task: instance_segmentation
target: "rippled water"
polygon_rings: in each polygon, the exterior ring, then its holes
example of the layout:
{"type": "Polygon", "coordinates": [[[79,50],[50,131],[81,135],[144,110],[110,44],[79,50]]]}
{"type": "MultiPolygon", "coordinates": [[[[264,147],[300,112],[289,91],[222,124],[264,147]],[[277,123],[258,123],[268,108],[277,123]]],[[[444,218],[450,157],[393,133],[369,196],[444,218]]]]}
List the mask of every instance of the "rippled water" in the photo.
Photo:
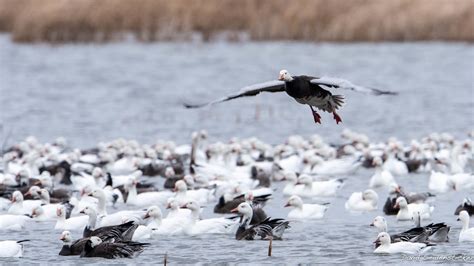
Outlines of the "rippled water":
{"type": "MultiPolygon", "coordinates": [[[[86,147],[117,137],[133,138],[148,143],[162,138],[188,144],[192,130],[207,129],[212,140],[226,140],[233,136],[242,137],[256,136],[270,143],[280,143],[290,134],[320,134],[330,142],[339,142],[340,131],[347,127],[367,134],[375,140],[384,140],[392,135],[406,141],[436,131],[447,131],[462,138],[474,123],[474,48],[469,44],[424,43],[408,44],[316,44],[286,42],[276,43],[173,43],[141,44],[130,42],[99,45],[81,44],[55,46],[13,44],[5,34],[0,39],[1,72],[0,93],[0,112],[2,136],[10,144],[32,134],[44,141],[50,141],[59,136],[65,136],[73,146],[86,147]],[[330,75],[346,78],[356,83],[399,91],[399,97],[370,97],[346,91],[347,104],[340,113],[345,123],[336,126],[330,115],[323,114],[323,125],[314,125],[309,108],[298,104],[284,94],[269,94],[235,101],[201,110],[187,110],[181,107],[183,101],[202,102],[233,92],[248,84],[274,79],[282,67],[296,74],[330,75]]],[[[402,261],[400,255],[380,256],[371,254],[376,233],[369,225],[374,216],[382,214],[381,207],[387,193],[379,189],[380,201],[379,211],[358,215],[346,213],[344,203],[351,192],[365,190],[373,171],[362,169],[348,179],[338,198],[328,199],[330,207],[325,218],[317,222],[292,223],[284,241],[275,241],[271,259],[266,256],[268,242],[262,241],[238,242],[232,236],[188,237],[165,237],[150,241],[154,244],[136,259],[119,261],[123,263],[160,263],[165,252],[171,264],[224,262],[237,263],[353,263],[376,264],[402,261]]],[[[56,255],[60,249],[59,232],[52,230],[53,224],[41,223],[21,232],[0,232],[0,239],[32,239],[26,246],[25,258],[15,260],[0,260],[0,262],[39,263],[64,261],[68,263],[85,262],[104,262],[99,259],[60,258],[56,255]]],[[[472,244],[457,243],[460,225],[452,213],[467,192],[453,192],[436,197],[433,221],[451,224],[451,242],[436,246],[428,255],[474,254],[472,244]]],[[[414,174],[396,179],[400,184],[414,191],[427,191],[428,174],[414,174]]],[[[274,184],[278,191],[266,210],[272,217],[285,217],[289,210],[282,208],[285,202],[281,194],[282,184],[274,184]]],[[[399,223],[389,216],[389,232],[398,232],[412,227],[411,223],[399,223]]],[[[204,217],[213,217],[211,204],[204,212],[204,217]]]]}

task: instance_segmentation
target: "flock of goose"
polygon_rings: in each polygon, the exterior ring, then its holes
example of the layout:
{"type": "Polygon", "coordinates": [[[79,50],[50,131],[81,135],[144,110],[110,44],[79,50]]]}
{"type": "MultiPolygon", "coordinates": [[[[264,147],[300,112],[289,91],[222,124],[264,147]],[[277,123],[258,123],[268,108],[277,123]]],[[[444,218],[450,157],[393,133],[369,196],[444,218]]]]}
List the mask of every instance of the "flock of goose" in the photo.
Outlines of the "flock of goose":
{"type": "MultiPolygon", "coordinates": [[[[454,191],[468,195],[474,191],[473,161],[474,132],[470,132],[466,139],[456,139],[451,135],[434,133],[405,145],[394,137],[379,143],[372,143],[366,135],[344,129],[342,136],[345,144],[336,146],[326,143],[318,134],[308,137],[290,136],[284,144],[270,145],[255,138],[245,139],[232,139],[228,142],[208,143],[206,131],[194,132],[191,145],[177,145],[172,142],[159,141],[153,145],[141,145],[137,141],[121,139],[100,143],[95,148],[84,150],[69,148],[65,139],[59,138],[52,143],[40,143],[35,137],[29,137],[4,151],[0,171],[0,230],[28,230],[31,223],[51,223],[51,232],[64,243],[58,255],[67,256],[117,258],[137,256],[150,245],[146,240],[164,235],[183,235],[191,237],[203,234],[215,234],[242,240],[284,240],[293,220],[308,223],[315,219],[322,219],[331,205],[327,203],[310,203],[317,199],[331,200],[347,182],[347,179],[361,167],[373,169],[373,175],[367,179],[367,190],[352,193],[345,203],[347,212],[368,212],[377,210],[381,202],[377,190],[391,191],[383,207],[385,215],[395,215],[398,221],[413,220],[416,226],[400,233],[389,232],[385,216],[376,216],[371,225],[379,231],[375,241],[374,253],[418,253],[448,241],[474,241],[474,228],[469,228],[470,218],[474,213],[474,205],[468,197],[452,212],[459,217],[460,224],[433,223],[422,225],[435,211],[431,203],[436,200],[436,194],[454,191]],[[396,178],[413,172],[429,172],[427,192],[413,192],[397,183],[396,178]],[[287,199],[279,205],[291,208],[287,217],[272,217],[263,209],[274,193],[282,193],[287,199]],[[213,204],[215,217],[202,217],[201,208],[213,204]],[[450,234],[451,226],[462,227],[458,236],[450,234]],[[276,192],[273,183],[284,182],[283,190],[276,192]]],[[[0,241],[0,257],[22,257],[26,239],[0,241]]]]}

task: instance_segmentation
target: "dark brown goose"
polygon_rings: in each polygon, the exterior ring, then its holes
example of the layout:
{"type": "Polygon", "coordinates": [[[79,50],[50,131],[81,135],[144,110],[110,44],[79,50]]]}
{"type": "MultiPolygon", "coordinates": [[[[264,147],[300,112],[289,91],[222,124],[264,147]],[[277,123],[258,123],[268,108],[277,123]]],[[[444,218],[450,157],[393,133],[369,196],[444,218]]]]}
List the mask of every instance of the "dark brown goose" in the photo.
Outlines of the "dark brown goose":
{"type": "Polygon", "coordinates": [[[332,113],[336,123],[342,122],[342,120],[336,112],[344,103],[344,97],[341,95],[335,95],[322,87],[345,89],[375,95],[395,95],[395,92],[385,91],[356,85],[344,79],[325,77],[316,77],[303,75],[299,76],[291,76],[287,70],[281,70],[279,76],[278,80],[261,83],[242,88],[240,93],[218,99],[209,103],[193,105],[194,104],[185,104],[185,108],[198,108],[213,104],[227,101],[242,97],[254,96],[262,92],[285,92],[290,96],[294,98],[298,103],[308,105],[311,109],[315,123],[321,123],[321,117],[313,107],[326,112],[332,113]]]}
{"type": "Polygon", "coordinates": [[[128,242],[110,243],[106,243],[102,241],[99,237],[94,236],[86,241],[85,245],[80,257],[100,257],[109,259],[122,258],[131,258],[135,257],[144,251],[144,247],[149,245],[149,243],[128,242]]]}

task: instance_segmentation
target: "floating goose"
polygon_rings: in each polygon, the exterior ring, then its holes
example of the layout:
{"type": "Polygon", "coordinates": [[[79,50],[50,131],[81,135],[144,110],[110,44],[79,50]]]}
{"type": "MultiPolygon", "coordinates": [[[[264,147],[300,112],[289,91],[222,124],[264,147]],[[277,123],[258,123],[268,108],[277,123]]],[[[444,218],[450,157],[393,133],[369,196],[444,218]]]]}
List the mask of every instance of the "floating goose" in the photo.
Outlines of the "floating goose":
{"type": "Polygon", "coordinates": [[[163,206],[166,204],[168,198],[173,197],[174,193],[168,190],[163,191],[149,192],[137,193],[137,186],[138,182],[132,177],[126,185],[129,192],[126,202],[127,205],[141,206],[142,207],[150,205],[150,203],[157,204],[163,206]]]}
{"type": "Polygon", "coordinates": [[[235,234],[237,240],[253,240],[259,237],[262,239],[266,239],[270,238],[280,240],[282,239],[282,236],[285,230],[289,228],[289,221],[285,221],[284,219],[272,219],[268,217],[264,220],[256,224],[251,225],[253,214],[253,210],[249,203],[243,202],[235,209],[231,212],[237,212],[242,215],[241,221],[239,226],[235,234]]]}
{"type": "Polygon", "coordinates": [[[234,228],[239,224],[232,219],[223,218],[223,217],[218,218],[214,218],[199,220],[200,212],[200,206],[198,202],[192,200],[185,204],[183,207],[191,210],[191,218],[190,222],[184,229],[185,234],[195,236],[193,235],[206,234],[226,234],[231,233],[235,230],[234,228]]]}
{"type": "Polygon", "coordinates": [[[473,242],[474,240],[474,228],[469,228],[469,225],[470,219],[469,215],[466,210],[465,212],[464,210],[460,212],[459,215],[458,221],[461,221],[462,223],[462,227],[461,231],[459,235],[459,242],[473,242]]]}
{"type": "Polygon", "coordinates": [[[23,215],[2,214],[1,216],[0,214],[0,230],[21,230],[25,228],[25,226],[26,222],[31,220],[30,217],[23,215]]]}
{"type": "Polygon", "coordinates": [[[368,211],[372,211],[377,209],[378,198],[378,194],[374,191],[370,189],[368,189],[363,192],[356,192],[352,193],[348,200],[347,200],[345,204],[345,208],[350,211],[361,212],[368,211]]]}
{"type": "Polygon", "coordinates": [[[396,93],[388,91],[384,91],[376,89],[359,86],[343,79],[327,77],[321,77],[321,78],[303,75],[299,76],[291,76],[287,70],[280,70],[278,81],[271,81],[253,85],[242,88],[239,94],[229,96],[221,98],[206,104],[201,104],[195,105],[189,104],[185,104],[185,108],[197,108],[213,104],[227,101],[242,97],[254,96],[262,92],[281,92],[286,91],[287,94],[295,99],[298,103],[308,105],[311,109],[315,123],[321,123],[321,116],[315,111],[313,107],[326,112],[332,113],[336,123],[342,122],[342,120],[336,112],[344,103],[344,97],[341,95],[335,95],[322,87],[338,88],[376,95],[395,95],[396,93]]]}
{"type": "Polygon", "coordinates": [[[87,207],[80,212],[89,216],[88,225],[84,229],[83,233],[83,237],[100,236],[104,240],[106,239],[103,237],[110,235],[110,236],[123,241],[130,241],[134,233],[138,226],[132,222],[122,223],[124,224],[105,226],[96,228],[97,222],[97,213],[93,208],[87,207]]]}
{"type": "Polygon", "coordinates": [[[22,257],[24,248],[22,243],[30,240],[25,240],[15,241],[7,240],[5,241],[0,241],[0,248],[1,246],[0,253],[0,257],[22,257]]]}
{"type": "Polygon", "coordinates": [[[427,251],[431,247],[424,243],[415,243],[402,241],[402,242],[391,243],[391,238],[389,234],[385,232],[380,232],[375,242],[374,243],[379,246],[374,250],[374,253],[387,254],[399,253],[412,254],[418,254],[427,251]]]}
{"type": "Polygon", "coordinates": [[[373,164],[375,167],[375,172],[373,176],[371,178],[369,183],[369,187],[372,188],[385,187],[390,185],[391,184],[395,183],[395,181],[393,176],[389,171],[382,168],[382,163],[383,165],[382,159],[379,157],[375,157],[373,160],[373,164]]]}
{"type": "Polygon", "coordinates": [[[416,203],[408,204],[406,199],[404,197],[401,197],[397,198],[395,207],[400,209],[397,215],[397,220],[400,221],[413,220],[414,218],[414,213],[419,213],[422,220],[429,219],[431,218],[431,214],[434,208],[425,203],[416,203]]]}
{"type": "MultiPolygon", "coordinates": [[[[397,234],[391,234],[391,243],[403,241],[416,242],[424,242],[428,241],[439,242],[446,242],[448,239],[448,235],[450,227],[443,223],[434,224],[432,223],[424,227],[420,227],[419,220],[415,227],[401,233],[397,234]]],[[[381,216],[377,216],[374,220],[370,225],[378,229],[379,233],[382,232],[387,232],[387,222],[385,218],[381,216]]]]}
{"type": "Polygon", "coordinates": [[[230,213],[232,209],[236,208],[239,204],[245,201],[249,200],[255,205],[264,206],[265,204],[270,198],[272,194],[266,194],[255,196],[251,190],[249,192],[232,198],[232,196],[226,193],[220,197],[218,203],[215,205],[214,210],[215,213],[230,213]]]}
{"type": "Polygon", "coordinates": [[[15,214],[19,215],[24,214],[31,214],[33,209],[41,205],[42,204],[41,200],[24,200],[23,194],[19,191],[14,191],[16,192],[13,192],[11,201],[12,203],[8,211],[9,214],[15,214]]]}
{"type": "Polygon", "coordinates": [[[59,205],[57,209],[57,215],[58,219],[56,224],[55,227],[56,230],[83,230],[83,228],[87,225],[88,221],[88,217],[86,216],[72,217],[68,219],[66,219],[66,210],[65,206],[61,205],[59,205]]]}
{"type": "Polygon", "coordinates": [[[304,197],[330,197],[335,196],[338,190],[343,186],[344,180],[342,179],[333,179],[321,181],[313,181],[312,176],[302,174],[298,179],[296,185],[302,184],[303,188],[300,190],[294,189],[296,190],[292,192],[296,195],[304,197]]]}
{"type": "Polygon", "coordinates": [[[127,242],[113,243],[105,243],[98,237],[94,236],[86,241],[83,251],[80,255],[80,257],[101,257],[109,259],[122,258],[132,258],[137,256],[144,251],[144,247],[150,245],[147,243],[127,242]]]}
{"type": "Polygon", "coordinates": [[[303,204],[303,200],[299,196],[295,195],[290,197],[287,203],[284,207],[293,207],[295,208],[288,213],[288,219],[302,220],[313,219],[319,219],[323,218],[326,211],[328,207],[324,205],[316,204],[303,204]]]}

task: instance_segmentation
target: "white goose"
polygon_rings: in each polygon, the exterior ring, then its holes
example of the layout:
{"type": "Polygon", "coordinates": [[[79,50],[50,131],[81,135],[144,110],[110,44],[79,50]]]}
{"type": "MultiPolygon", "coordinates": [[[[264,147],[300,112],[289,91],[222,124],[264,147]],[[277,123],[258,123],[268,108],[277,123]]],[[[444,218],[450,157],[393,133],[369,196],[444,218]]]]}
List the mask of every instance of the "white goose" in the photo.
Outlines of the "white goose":
{"type": "Polygon", "coordinates": [[[361,212],[368,211],[372,211],[377,209],[378,198],[378,194],[374,191],[372,189],[368,189],[363,192],[355,192],[351,194],[350,198],[346,201],[345,206],[346,209],[350,211],[361,212]]]}
{"type": "Polygon", "coordinates": [[[351,157],[351,158],[338,159],[334,159],[326,161],[323,161],[315,165],[312,170],[311,173],[323,176],[336,176],[353,174],[359,167],[362,163],[356,158],[351,157]]]}
{"type": "Polygon", "coordinates": [[[343,184],[343,180],[339,179],[332,179],[324,181],[313,181],[312,177],[302,174],[298,179],[297,185],[301,184],[305,187],[300,191],[295,189],[294,194],[303,197],[331,197],[336,195],[337,191],[341,188],[343,184]]]}
{"type": "Polygon", "coordinates": [[[178,201],[176,201],[174,197],[168,199],[168,203],[166,208],[169,210],[167,216],[165,217],[171,219],[175,218],[186,219],[190,219],[191,217],[191,211],[188,209],[186,209],[180,208],[178,201]]]}
{"type": "Polygon", "coordinates": [[[295,195],[290,197],[285,207],[293,207],[295,208],[288,213],[288,219],[301,220],[319,219],[323,218],[326,211],[328,207],[324,205],[316,204],[303,204],[303,200],[299,196],[295,195]]]}
{"type": "MultiPolygon", "coordinates": [[[[131,211],[126,210],[117,212],[109,215],[107,215],[106,206],[106,197],[104,192],[102,189],[96,188],[89,195],[97,199],[98,200],[97,207],[97,212],[100,218],[100,223],[99,221],[100,227],[107,226],[118,225],[124,222],[125,220],[142,221],[142,218],[144,211],[135,211],[131,210],[131,211]]],[[[143,202],[143,204],[150,203],[148,202],[143,202]]]]}
{"type": "Polygon", "coordinates": [[[28,216],[22,215],[2,214],[4,215],[0,215],[0,230],[21,230],[25,228],[25,224],[29,221],[31,220],[28,216]]]}
{"type": "Polygon", "coordinates": [[[378,233],[377,241],[373,242],[381,245],[375,249],[373,253],[384,254],[404,253],[407,254],[415,254],[422,253],[426,251],[430,248],[427,244],[423,243],[401,242],[391,243],[391,239],[389,234],[385,232],[378,233]]]}
{"type": "Polygon", "coordinates": [[[183,180],[178,180],[175,184],[175,193],[176,191],[175,200],[181,205],[185,204],[190,201],[192,200],[196,201],[200,204],[205,204],[213,200],[214,198],[212,194],[211,190],[206,189],[192,190],[188,190],[186,182],[183,180]]]}
{"type": "Polygon", "coordinates": [[[431,219],[431,214],[434,209],[434,207],[427,205],[429,204],[423,203],[414,203],[408,204],[406,199],[403,197],[398,197],[396,201],[395,208],[399,208],[399,212],[397,214],[397,220],[400,221],[413,220],[414,218],[414,213],[419,213],[420,215],[421,220],[431,219]]]}
{"type": "Polygon", "coordinates": [[[474,242],[474,228],[469,228],[470,217],[466,210],[460,211],[458,221],[461,221],[462,223],[462,227],[461,231],[459,235],[459,242],[474,242]]]}
{"type": "Polygon", "coordinates": [[[0,241],[0,246],[2,247],[0,250],[0,257],[22,257],[23,255],[24,248],[22,243],[30,240],[13,241],[9,240],[8,240],[6,241],[0,241]]]}
{"type": "Polygon", "coordinates": [[[57,230],[66,230],[70,231],[77,230],[83,230],[86,225],[87,225],[88,221],[88,217],[84,216],[72,217],[68,219],[66,219],[66,211],[65,206],[61,205],[57,207],[57,214],[58,220],[55,226],[56,231],[57,230]]]}
{"type": "Polygon", "coordinates": [[[383,165],[382,159],[379,157],[375,157],[373,160],[373,164],[375,167],[375,172],[373,176],[371,178],[369,183],[369,187],[372,188],[385,187],[390,185],[394,183],[396,183],[392,174],[388,171],[382,168],[382,163],[383,165]]]}
{"type": "Polygon", "coordinates": [[[33,209],[38,206],[42,204],[41,200],[24,200],[23,194],[19,191],[15,191],[12,195],[12,199],[11,201],[12,203],[8,211],[9,214],[15,214],[19,215],[24,214],[31,214],[33,209]]]}
{"type": "Polygon", "coordinates": [[[156,192],[146,192],[138,194],[136,186],[139,183],[132,177],[126,185],[129,193],[126,202],[127,205],[139,206],[143,207],[153,203],[161,206],[165,205],[168,199],[169,198],[174,196],[174,193],[168,190],[156,192]]]}
{"type": "Polygon", "coordinates": [[[190,201],[183,206],[183,208],[191,209],[192,217],[190,223],[186,225],[184,229],[184,233],[191,236],[203,234],[230,234],[234,232],[238,226],[238,221],[221,217],[219,218],[213,218],[201,220],[199,219],[200,213],[200,208],[199,204],[195,201],[190,201]]]}

